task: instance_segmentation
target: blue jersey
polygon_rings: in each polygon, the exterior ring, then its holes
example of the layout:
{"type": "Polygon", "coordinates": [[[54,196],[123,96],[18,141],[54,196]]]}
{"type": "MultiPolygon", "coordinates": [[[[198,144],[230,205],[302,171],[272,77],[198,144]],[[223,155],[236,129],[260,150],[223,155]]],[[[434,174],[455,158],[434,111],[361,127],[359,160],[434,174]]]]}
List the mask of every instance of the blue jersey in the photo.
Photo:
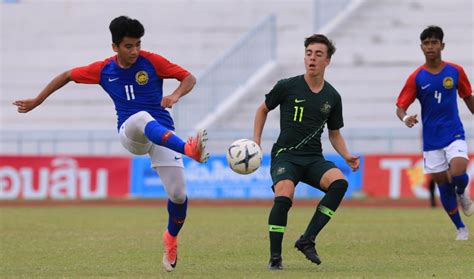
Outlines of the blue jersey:
{"type": "Polygon", "coordinates": [[[118,65],[116,56],[107,59],[103,61],[95,62],[87,66],[75,68],[71,70],[71,76],[72,80],[78,83],[95,84],[100,84],[112,99],[114,103],[117,115],[117,129],[132,115],[140,111],[146,111],[162,125],[169,129],[174,130],[174,124],[169,112],[161,106],[161,101],[163,97],[163,78],[174,78],[181,81],[189,75],[189,72],[177,65],[170,62],[163,57],[156,54],[140,50],[140,54],[137,60],[130,68],[124,69],[118,65]]]}
{"type": "Polygon", "coordinates": [[[426,70],[425,66],[421,66],[410,75],[397,100],[397,106],[406,110],[416,97],[421,105],[421,112],[423,127],[423,150],[426,151],[441,149],[447,146],[452,142],[459,139],[465,139],[464,130],[459,115],[457,103],[457,94],[462,98],[466,98],[472,94],[471,86],[467,77],[462,67],[456,64],[446,62],[443,68],[439,73],[434,74],[426,70]]]}

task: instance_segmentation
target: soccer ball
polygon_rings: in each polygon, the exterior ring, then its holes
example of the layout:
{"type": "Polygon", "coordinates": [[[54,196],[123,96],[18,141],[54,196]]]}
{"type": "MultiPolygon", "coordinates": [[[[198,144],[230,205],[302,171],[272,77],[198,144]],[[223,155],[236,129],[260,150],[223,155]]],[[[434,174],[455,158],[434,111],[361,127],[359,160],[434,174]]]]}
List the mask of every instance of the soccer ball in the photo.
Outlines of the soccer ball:
{"type": "Polygon", "coordinates": [[[262,159],[262,152],[260,146],[255,143],[254,141],[246,139],[240,139],[235,141],[231,144],[227,150],[226,157],[228,164],[231,169],[237,173],[242,174],[249,174],[254,172],[260,167],[262,159]]]}

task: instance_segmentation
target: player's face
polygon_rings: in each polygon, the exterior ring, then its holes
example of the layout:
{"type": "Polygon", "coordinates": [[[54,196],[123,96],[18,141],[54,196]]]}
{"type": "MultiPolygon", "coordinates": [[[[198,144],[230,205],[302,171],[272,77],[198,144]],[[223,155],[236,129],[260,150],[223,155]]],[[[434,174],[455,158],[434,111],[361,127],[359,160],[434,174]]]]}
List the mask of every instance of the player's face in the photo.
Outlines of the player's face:
{"type": "Polygon", "coordinates": [[[127,68],[134,64],[138,58],[141,47],[141,42],[140,38],[124,37],[122,41],[118,46],[113,43],[113,48],[117,55],[120,66],[127,68]]]}
{"type": "Polygon", "coordinates": [[[330,59],[328,58],[327,47],[325,44],[318,43],[314,43],[307,46],[305,50],[305,58],[304,58],[306,73],[310,76],[314,76],[321,75],[324,71],[326,67],[330,63],[330,59]]]}
{"type": "Polygon", "coordinates": [[[423,40],[421,44],[421,48],[427,60],[433,60],[437,59],[441,57],[441,52],[444,48],[444,43],[442,43],[439,39],[433,38],[428,38],[424,40],[423,40]]]}

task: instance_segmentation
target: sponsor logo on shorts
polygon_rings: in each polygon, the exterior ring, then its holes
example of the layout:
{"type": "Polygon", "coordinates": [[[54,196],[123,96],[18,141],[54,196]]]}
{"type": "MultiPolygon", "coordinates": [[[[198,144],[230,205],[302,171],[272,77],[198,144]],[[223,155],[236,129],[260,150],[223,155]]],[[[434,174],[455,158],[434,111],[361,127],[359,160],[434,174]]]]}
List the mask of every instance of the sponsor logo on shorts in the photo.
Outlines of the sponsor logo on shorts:
{"type": "Polygon", "coordinates": [[[279,169],[278,167],[277,174],[277,175],[281,175],[281,174],[285,173],[286,169],[284,167],[280,167],[279,169]]]}

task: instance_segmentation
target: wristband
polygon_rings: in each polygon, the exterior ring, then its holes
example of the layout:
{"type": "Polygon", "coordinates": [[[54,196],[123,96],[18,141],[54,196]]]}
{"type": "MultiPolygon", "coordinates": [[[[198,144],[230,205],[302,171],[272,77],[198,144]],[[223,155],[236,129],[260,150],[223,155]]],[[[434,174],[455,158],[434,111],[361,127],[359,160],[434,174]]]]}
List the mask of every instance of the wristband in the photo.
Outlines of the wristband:
{"type": "Polygon", "coordinates": [[[404,116],[402,120],[402,122],[404,122],[405,124],[406,120],[410,117],[408,114],[404,116]]]}

